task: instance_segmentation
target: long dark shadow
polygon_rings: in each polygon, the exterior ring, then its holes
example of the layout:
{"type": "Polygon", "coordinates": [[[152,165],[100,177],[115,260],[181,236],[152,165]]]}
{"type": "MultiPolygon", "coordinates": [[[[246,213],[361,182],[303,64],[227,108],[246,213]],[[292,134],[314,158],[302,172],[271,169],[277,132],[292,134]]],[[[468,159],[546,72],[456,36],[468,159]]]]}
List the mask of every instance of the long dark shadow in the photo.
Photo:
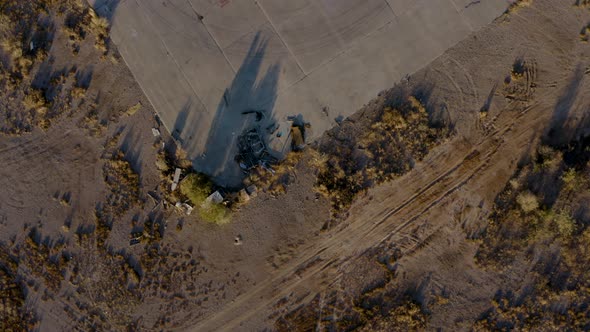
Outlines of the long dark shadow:
{"type": "Polygon", "coordinates": [[[578,64],[568,84],[559,98],[554,108],[553,114],[545,136],[543,139],[544,144],[558,147],[569,142],[572,138],[572,131],[567,129],[567,124],[569,116],[572,111],[577,97],[579,93],[584,76],[584,69],[582,65],[578,64]]]}
{"type": "Polygon", "coordinates": [[[239,154],[238,143],[239,137],[251,131],[256,131],[265,145],[267,145],[276,123],[274,118],[273,111],[277,96],[277,87],[280,70],[280,64],[273,64],[266,71],[263,76],[259,78],[268,42],[258,33],[251,44],[244,60],[236,74],[231,84],[226,90],[218,104],[217,110],[208,135],[203,154],[195,159],[193,164],[196,169],[211,176],[216,183],[224,187],[233,188],[240,187],[245,176],[244,172],[236,158],[239,154]]]}
{"type": "Polygon", "coordinates": [[[112,21],[118,7],[122,0],[89,0],[89,3],[100,16],[106,18],[111,26],[112,25],[112,21]]]}

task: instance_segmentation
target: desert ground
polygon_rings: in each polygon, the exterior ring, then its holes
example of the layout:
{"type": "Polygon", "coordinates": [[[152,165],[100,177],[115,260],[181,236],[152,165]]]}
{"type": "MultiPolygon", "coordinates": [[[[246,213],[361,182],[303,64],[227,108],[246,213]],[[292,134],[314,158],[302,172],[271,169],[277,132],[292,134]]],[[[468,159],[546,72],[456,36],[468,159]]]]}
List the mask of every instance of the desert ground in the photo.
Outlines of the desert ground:
{"type": "MultiPolygon", "coordinates": [[[[263,21],[258,13],[223,25],[218,9],[207,1],[92,1],[62,0],[0,1],[0,317],[0,331],[387,331],[590,330],[590,218],[588,207],[590,200],[590,2],[583,0],[530,0],[499,4],[488,2],[435,1],[434,6],[451,5],[465,27],[448,42],[433,34],[449,31],[444,22],[424,27],[423,34],[395,30],[402,45],[387,41],[388,29],[412,20],[426,20],[442,11],[425,1],[372,1],[365,9],[374,15],[374,7],[390,10],[348,31],[332,17],[330,37],[324,44],[292,30],[297,21],[272,1],[260,1],[263,21]],[[233,91],[240,62],[266,40],[253,32],[260,28],[276,37],[267,41],[272,57],[256,65],[255,75],[271,70],[276,60],[286,55],[289,70],[279,72],[274,117],[292,143],[280,162],[252,168],[229,186],[217,181],[220,175],[200,165],[208,138],[224,142],[225,162],[215,159],[212,165],[236,168],[234,136],[191,132],[191,121],[210,128],[226,90],[233,91]],[[196,28],[175,37],[178,26],[194,24],[194,17],[213,32],[214,50],[234,49],[227,72],[197,89],[175,89],[208,70],[192,61],[165,75],[158,72],[180,57],[182,39],[208,32],[196,28]],[[134,16],[129,7],[139,5],[168,6],[160,26],[171,28],[160,40],[179,42],[169,58],[124,45],[121,41],[150,15],[134,16]],[[188,5],[189,21],[163,19],[188,5]],[[425,57],[403,63],[413,43],[425,57]],[[289,106],[306,115],[302,124],[286,118],[294,113],[289,106]],[[328,73],[345,69],[348,63],[351,70],[327,83],[328,73]],[[217,191],[225,197],[219,205],[205,198],[217,191]],[[304,149],[294,138],[298,132],[305,138],[304,149]],[[188,102],[182,92],[203,103],[188,102]],[[191,119],[194,108],[203,121],[191,119]],[[177,187],[174,181],[176,169],[181,172],[177,187]]],[[[230,98],[237,103],[259,94],[250,77],[248,90],[230,98]]],[[[328,15],[308,3],[300,7],[303,15],[328,15]]],[[[207,45],[194,44],[186,47],[212,56],[207,45]]],[[[239,18],[240,9],[225,1],[218,2],[239,18]]],[[[239,110],[228,102],[223,111],[239,110]]],[[[134,41],[150,47],[143,36],[134,41]]]]}

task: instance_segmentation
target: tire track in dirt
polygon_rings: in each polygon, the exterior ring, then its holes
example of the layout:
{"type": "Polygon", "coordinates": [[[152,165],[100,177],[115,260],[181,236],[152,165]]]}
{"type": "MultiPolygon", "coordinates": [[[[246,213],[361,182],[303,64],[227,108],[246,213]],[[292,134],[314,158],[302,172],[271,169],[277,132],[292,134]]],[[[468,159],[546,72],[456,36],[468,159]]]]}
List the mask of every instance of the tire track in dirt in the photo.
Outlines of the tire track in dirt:
{"type": "MultiPolygon", "coordinates": [[[[348,226],[309,247],[265,282],[260,283],[248,293],[241,296],[224,308],[196,326],[194,331],[232,330],[238,327],[240,323],[258,315],[281,298],[289,295],[298,287],[303,285],[312,293],[320,291],[325,280],[321,277],[322,273],[344,261],[369,249],[407,228],[423,215],[433,209],[459,189],[474,180],[485,169],[497,165],[489,162],[494,158],[511,158],[511,155],[498,153],[504,144],[514,138],[529,139],[528,135],[521,135],[523,131],[530,131],[534,124],[546,120],[546,116],[541,116],[536,112],[529,112],[535,107],[528,107],[517,114],[513,112],[503,112],[502,118],[497,120],[497,125],[501,128],[483,137],[476,146],[462,146],[461,142],[450,142],[451,151],[448,155],[442,153],[422,167],[428,173],[420,174],[419,170],[415,170],[398,180],[388,185],[391,189],[409,184],[405,192],[416,192],[407,199],[402,191],[399,195],[399,203],[395,203],[395,195],[381,202],[374,204],[366,204],[360,213],[351,214],[348,226]],[[414,177],[422,179],[411,186],[414,177]],[[372,209],[378,209],[377,213],[371,213],[372,209]],[[453,160],[462,160],[455,164],[453,160]],[[415,191],[407,190],[415,187],[415,191]]],[[[339,275],[330,275],[332,280],[339,275]]]]}

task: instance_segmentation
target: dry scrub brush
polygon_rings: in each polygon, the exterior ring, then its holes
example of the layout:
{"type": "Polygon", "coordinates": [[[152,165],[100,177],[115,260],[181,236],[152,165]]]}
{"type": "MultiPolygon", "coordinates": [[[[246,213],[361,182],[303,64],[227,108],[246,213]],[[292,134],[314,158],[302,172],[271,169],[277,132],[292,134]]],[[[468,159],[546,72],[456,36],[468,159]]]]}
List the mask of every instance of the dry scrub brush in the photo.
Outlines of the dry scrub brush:
{"type": "Polygon", "coordinates": [[[12,256],[8,247],[0,243],[0,331],[30,331],[35,329],[37,320],[34,314],[27,307],[25,303],[25,293],[26,287],[23,280],[18,275],[19,262],[16,258],[12,256]]]}
{"type": "Polygon", "coordinates": [[[501,328],[523,330],[586,330],[590,328],[590,313],[587,308],[590,301],[590,248],[590,221],[585,213],[590,190],[589,141],[584,138],[558,150],[547,146],[539,147],[533,159],[518,170],[513,178],[498,197],[486,231],[481,239],[481,244],[476,257],[481,266],[504,273],[512,271],[522,271],[522,265],[528,271],[529,291],[520,295],[510,289],[510,284],[497,293],[489,310],[482,314],[474,328],[483,330],[501,328]]]}
{"type": "Polygon", "coordinates": [[[376,184],[390,180],[412,169],[415,163],[423,158],[433,146],[438,144],[451,134],[447,126],[434,124],[425,104],[425,98],[406,94],[394,100],[392,104],[362,118],[346,121],[340,126],[330,131],[320,143],[318,151],[326,162],[318,166],[318,176],[317,187],[320,192],[331,199],[334,209],[339,210],[347,209],[357,194],[376,184]]]}
{"type": "Polygon", "coordinates": [[[103,18],[98,17],[86,2],[75,0],[30,0],[24,1],[2,0],[0,7],[0,133],[18,135],[29,132],[36,127],[47,129],[51,124],[52,120],[76,107],[72,102],[84,98],[86,87],[70,82],[69,77],[72,73],[52,71],[53,55],[64,47],[71,47],[75,54],[79,51],[82,41],[90,34],[96,37],[95,45],[103,54],[107,52],[108,36],[108,22],[103,18]],[[67,40],[62,44],[64,34],[67,40]]]}
{"type": "Polygon", "coordinates": [[[588,42],[590,39],[590,23],[589,23],[585,25],[580,32],[580,37],[581,41],[586,42],[588,42]]]}
{"type": "Polygon", "coordinates": [[[270,193],[272,195],[278,195],[284,193],[289,185],[291,184],[296,176],[297,168],[301,160],[305,158],[309,155],[308,151],[293,151],[288,153],[284,160],[277,164],[272,166],[273,172],[270,171],[260,166],[257,167],[250,172],[248,177],[245,181],[246,186],[247,185],[255,184],[260,190],[270,193]]]}
{"type": "Polygon", "coordinates": [[[120,151],[112,158],[106,161],[103,170],[105,182],[110,190],[110,193],[106,202],[113,216],[117,217],[121,215],[134,205],[140,203],[140,181],[139,176],[132,168],[128,161],[124,160],[124,153],[120,151]]]}
{"type": "Polygon", "coordinates": [[[97,206],[94,213],[96,226],[96,236],[98,248],[102,249],[109,236],[114,220],[120,217],[131,208],[142,203],[140,195],[140,180],[139,176],[132,168],[128,161],[125,160],[123,152],[118,151],[109,159],[105,160],[103,167],[104,180],[108,190],[107,196],[105,201],[97,206]]]}
{"type": "Polygon", "coordinates": [[[509,6],[504,13],[505,18],[508,15],[513,14],[519,10],[519,9],[530,6],[533,2],[533,0],[517,0],[513,2],[509,5],[509,6]]]}

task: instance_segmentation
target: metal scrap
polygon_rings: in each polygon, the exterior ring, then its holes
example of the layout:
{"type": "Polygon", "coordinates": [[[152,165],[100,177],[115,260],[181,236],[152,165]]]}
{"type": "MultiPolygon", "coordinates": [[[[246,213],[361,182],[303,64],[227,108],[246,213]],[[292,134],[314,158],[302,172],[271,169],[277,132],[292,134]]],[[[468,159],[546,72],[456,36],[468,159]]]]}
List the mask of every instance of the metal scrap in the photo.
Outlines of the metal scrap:
{"type": "Polygon", "coordinates": [[[239,164],[241,169],[246,173],[258,166],[262,166],[263,168],[271,170],[271,165],[276,163],[278,160],[268,152],[267,148],[257,127],[247,131],[238,137],[238,147],[239,153],[236,157],[236,160],[239,164]]]}

